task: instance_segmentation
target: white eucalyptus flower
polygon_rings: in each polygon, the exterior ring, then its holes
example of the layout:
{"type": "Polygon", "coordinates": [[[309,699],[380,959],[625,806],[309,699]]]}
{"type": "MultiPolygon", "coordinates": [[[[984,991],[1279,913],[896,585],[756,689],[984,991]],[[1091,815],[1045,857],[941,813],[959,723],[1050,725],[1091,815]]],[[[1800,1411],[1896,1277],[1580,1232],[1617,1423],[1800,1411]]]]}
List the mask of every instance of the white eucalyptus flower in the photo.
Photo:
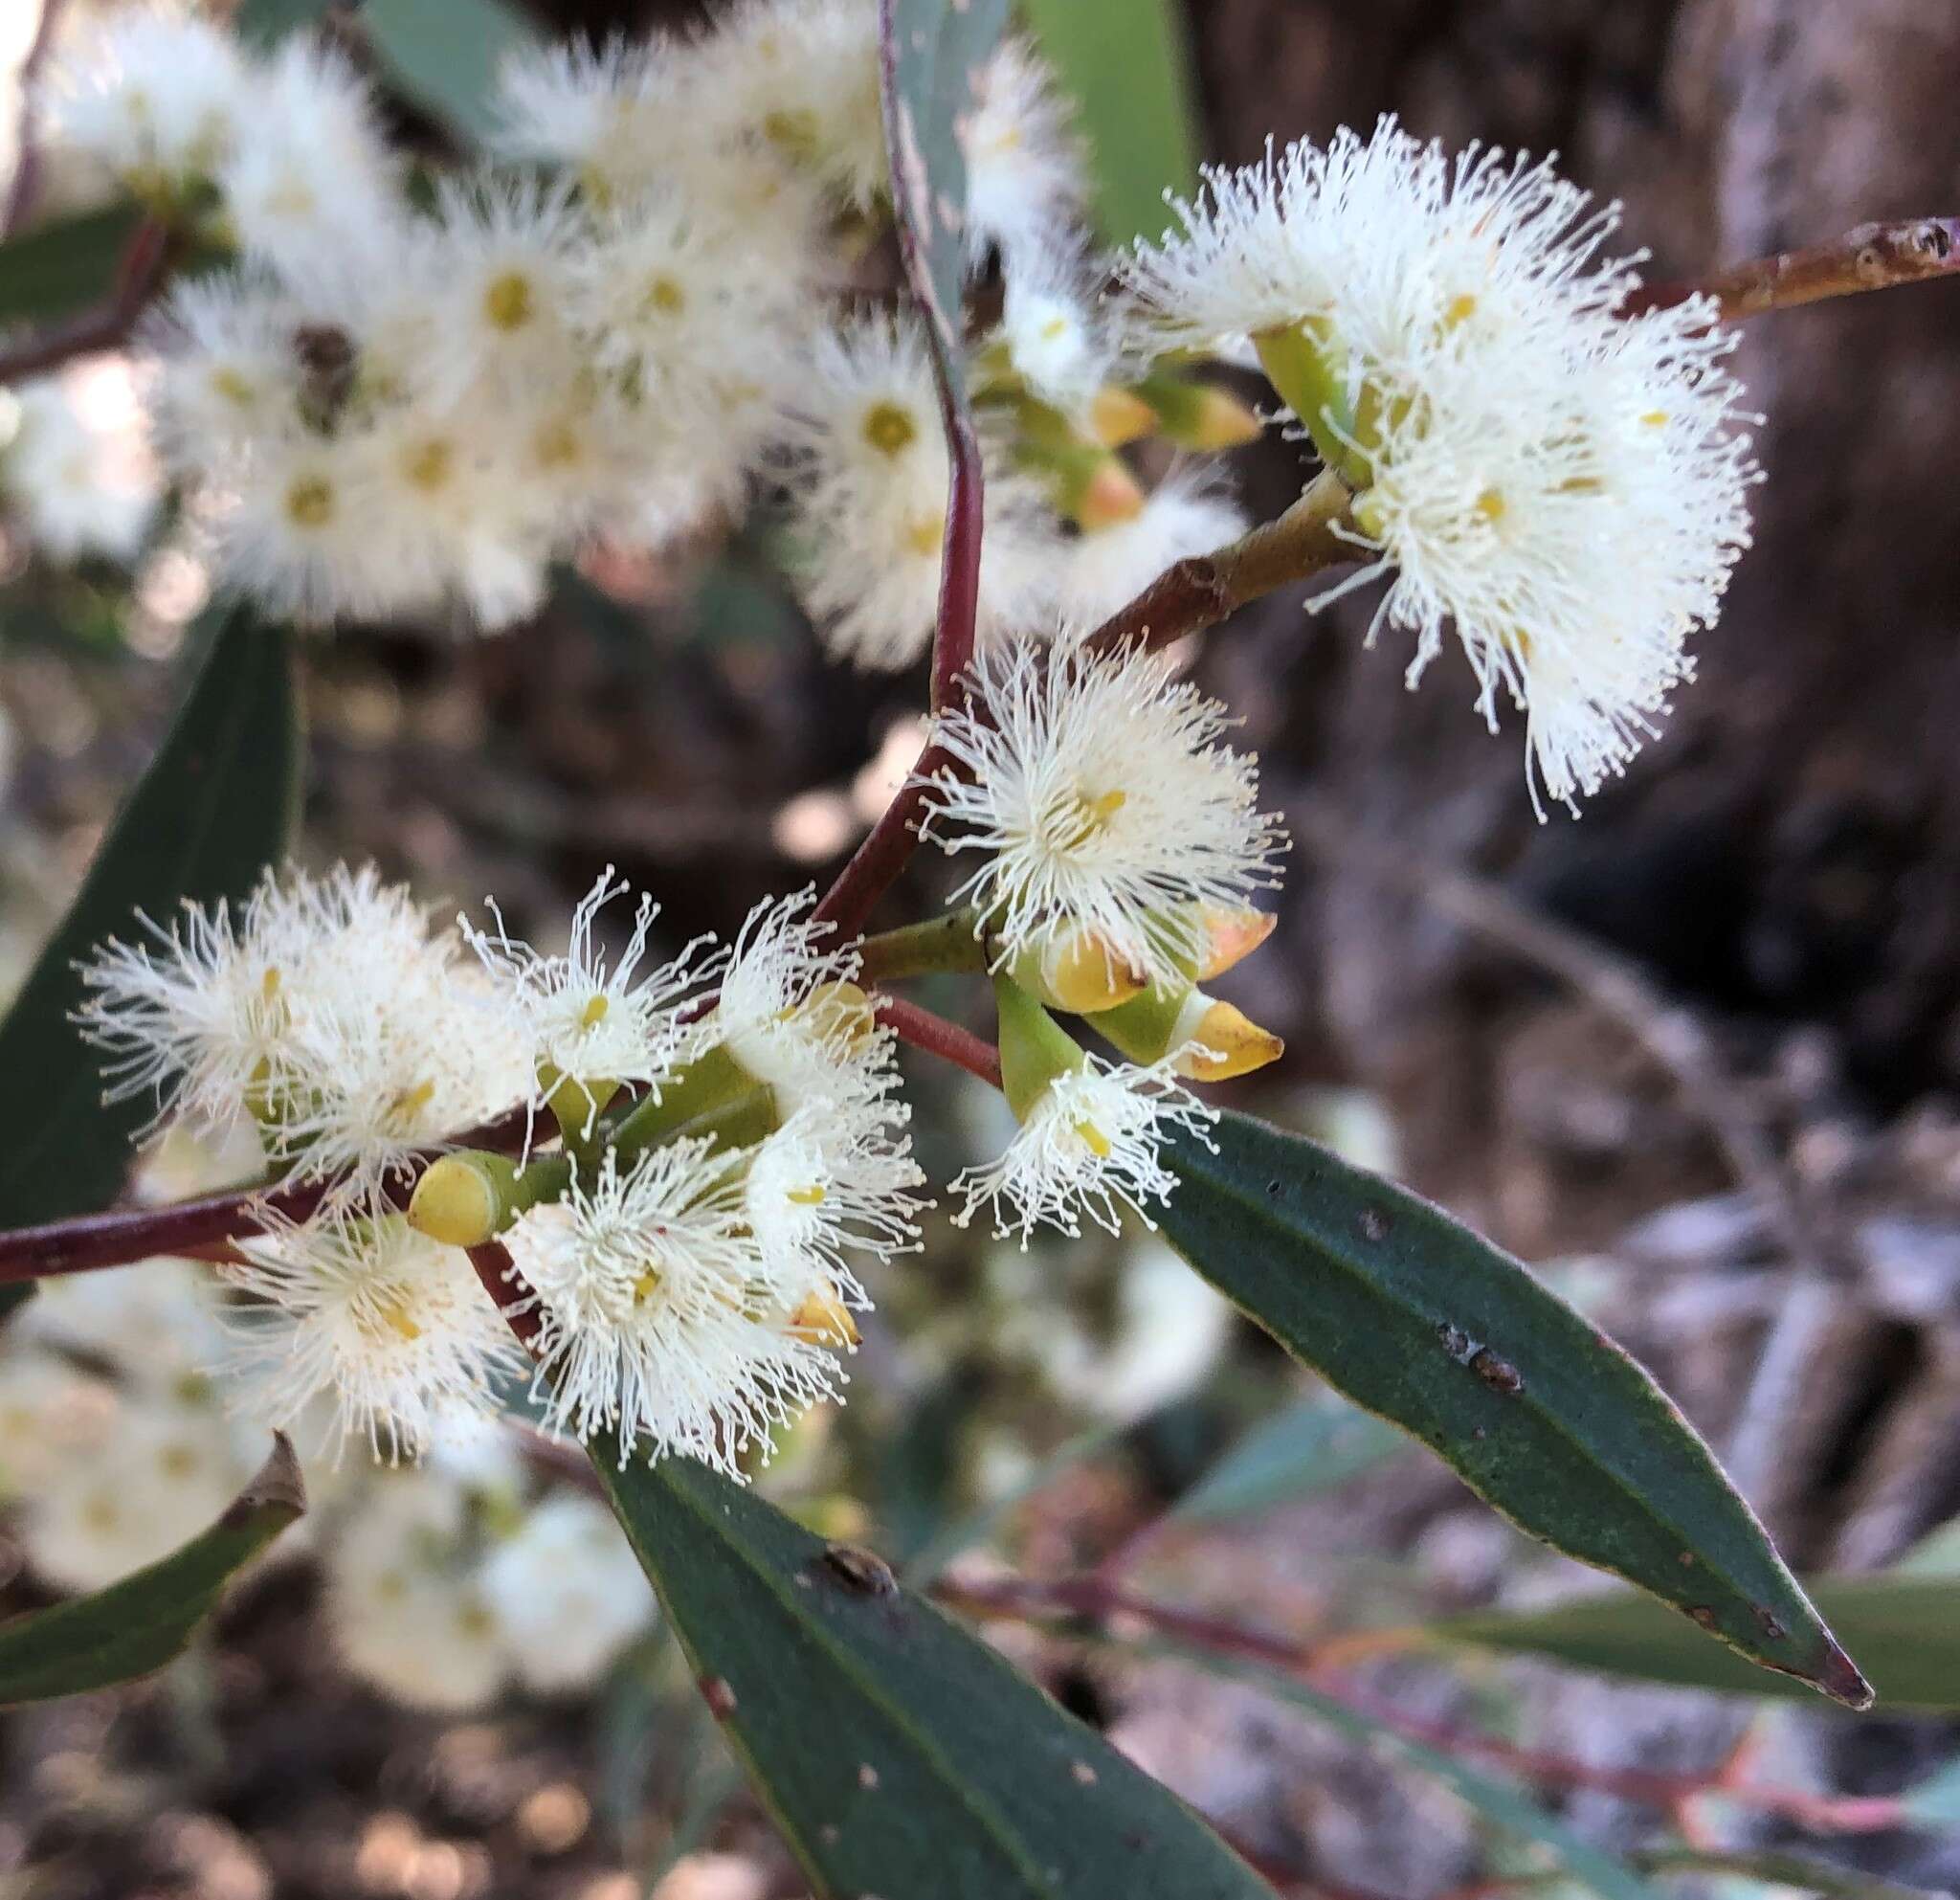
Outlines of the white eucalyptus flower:
{"type": "Polygon", "coordinates": [[[929,780],[922,834],[949,851],[986,854],[947,902],[972,904],[998,945],[998,969],[1065,922],[1090,931],[1117,957],[1165,979],[1176,979],[1197,955],[1200,906],[1238,907],[1258,888],[1274,886],[1284,836],[1277,818],[1258,813],[1256,761],[1221,743],[1230,723],[1221,704],[1171,678],[1164,660],[1121,650],[1095,657],[1084,649],[1019,647],[981,657],[966,703],[942,716],[935,736],[954,762],[929,780]]]}
{"type": "Polygon", "coordinates": [[[1178,1182],[1160,1153],[1166,1142],[1180,1130],[1203,1140],[1215,1114],[1176,1082],[1171,1056],[1147,1067],[1112,1064],[1086,1054],[1081,1066],[1049,1082],[1003,1154],[993,1162],[965,1171],[950,1186],[966,1199],[954,1221],[963,1227],[985,1209],[999,1238],[1017,1237],[1024,1248],[1036,1226],[1047,1225],[1078,1238],[1083,1214],[1112,1234],[1120,1231],[1125,1207],[1154,1228],[1147,1205],[1167,1203],[1178,1182]]]}
{"type": "Polygon", "coordinates": [[[611,1149],[590,1179],[575,1181],[566,1198],[525,1212],[504,1237],[518,1279],[530,1290],[511,1310],[537,1314],[538,1393],[548,1426],[584,1439],[614,1433],[621,1465],[644,1443],[647,1456],[692,1455],[733,1476],[741,1454],[757,1445],[767,1453],[773,1432],[817,1400],[836,1397],[841,1377],[831,1356],[791,1324],[810,1287],[806,1271],[786,1282],[756,1245],[744,1217],[740,1156],[716,1151],[709,1141],[682,1140],[647,1152],[622,1169],[611,1149]]]}

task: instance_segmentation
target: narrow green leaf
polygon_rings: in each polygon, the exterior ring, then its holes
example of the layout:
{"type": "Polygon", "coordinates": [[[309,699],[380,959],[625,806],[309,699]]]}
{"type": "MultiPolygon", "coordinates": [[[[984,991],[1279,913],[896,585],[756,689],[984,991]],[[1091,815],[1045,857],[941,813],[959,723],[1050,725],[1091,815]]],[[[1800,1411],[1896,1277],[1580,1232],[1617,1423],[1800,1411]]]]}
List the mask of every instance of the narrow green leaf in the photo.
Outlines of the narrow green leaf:
{"type": "Polygon", "coordinates": [[[399,91],[470,143],[482,142],[497,126],[497,78],[507,56],[537,44],[538,36],[528,18],[507,0],[366,0],[359,16],[370,45],[399,91]]]}
{"type": "Polygon", "coordinates": [[[293,32],[315,25],[334,0],[242,0],[233,18],[233,31],[246,45],[259,49],[270,48],[293,32]]]}
{"type": "Polygon", "coordinates": [[[1036,1464],[1005,1491],[941,1529],[903,1567],[908,1581],[923,1587],[940,1576],[955,1556],[975,1546],[991,1540],[1013,1510],[1052,1483],[1059,1475],[1119,1442],[1130,1428],[1127,1421],[1109,1421],[1077,1434],[1036,1464]]]}
{"type": "Polygon", "coordinates": [[[1563,1873],[1609,1900],[1660,1900],[1655,1889],[1624,1864],[1597,1848],[1510,1783],[1491,1777],[1433,1747],[1403,1736],[1364,1714],[1281,1671],[1165,1638],[1143,1643],[1111,1644],[1123,1653],[1180,1661],[1214,1674],[1249,1683],[1371,1749],[1382,1759],[1400,1762],[1447,1785],[1492,1826],[1543,1846],[1563,1873]]]}
{"type": "MultiPolygon", "coordinates": [[[[1611,1592],[1526,1614],[1481,1613],[1435,1623],[1427,1633],[1445,1643],[1545,1656],[1584,1669],[1726,1692],[1764,1696],[1805,1696],[1801,1687],[1760,1672],[1735,1655],[1700,1639],[1696,1631],[1650,1600],[1625,1592],[1611,1592]]],[[[1911,1708],[1960,1713],[1960,1583],[1949,1576],[1895,1574],[1815,1579],[1810,1590],[1817,1608],[1869,1671],[1882,1713],[1911,1708]]]]}
{"type": "Polygon", "coordinates": [[[1007,0],[881,0],[885,124],[895,212],[909,282],[926,316],[943,372],[961,401],[961,317],[966,241],[967,168],[955,128],[973,100],[976,77],[1001,36],[1007,18],[1007,0]]]}
{"type": "Polygon", "coordinates": [[[1171,1508],[1168,1517],[1187,1524],[1219,1522],[1240,1517],[1338,1486],[1407,1445],[1406,1437],[1382,1420],[1343,1401],[1321,1396],[1303,1399],[1258,1424],[1230,1447],[1171,1508]]]}
{"type": "Polygon", "coordinates": [[[1530,1534],[1650,1591],[1758,1664],[1803,1680],[1856,1708],[1871,1693],[1699,1436],[1644,1371],[1606,1335],[1539,1284],[1522,1264],[1430,1204],[1302,1138],[1231,1113],[1215,1127],[1216,1152],[1187,1134],[1168,1153],[1181,1183],[1160,1221],[1167,1236],[1204,1276],[1332,1386],[1437,1450],[1481,1496],[1530,1534]]]}
{"type": "Polygon", "coordinates": [[[104,1106],[97,1061],[68,1019],[84,996],[73,965],[110,934],[129,935],[139,909],[160,922],[172,918],[181,899],[240,901],[266,866],[283,856],[296,816],[301,758],[291,635],[234,608],[209,615],[201,625],[210,641],[200,671],[163,746],[125,803],[62,924],[42,951],[0,1029],[0,1075],[15,1079],[0,1095],[0,1225],[23,1225],[97,1211],[115,1198],[129,1165],[132,1140],[155,1106],[141,1098],[104,1106]]]}
{"type": "Polygon", "coordinates": [[[143,216],[131,204],[116,205],[41,225],[0,245],[0,328],[16,324],[46,324],[107,302],[115,292],[122,259],[143,216]]]}
{"type": "Polygon", "coordinates": [[[742,1487],[685,1459],[618,1465],[616,1448],[595,1441],[593,1462],[723,1730],[750,1773],[822,1900],[931,1895],[931,1900],[1077,1900],[1116,1893],[1127,1900],[1271,1900],[1266,1888],[1179,1801],[868,1554],[825,1543],[742,1487]]]}
{"type": "Polygon", "coordinates": [[[1169,221],[1163,197],[1167,189],[1188,194],[1197,182],[1196,139],[1190,56],[1183,9],[1166,0],[1022,0],[1023,9],[1043,53],[1078,107],[1078,123],[1090,145],[1097,221],[1104,237],[1116,244],[1161,236],[1169,221]]]}
{"type": "Polygon", "coordinates": [[[277,1433],[271,1458],[215,1524],[174,1554],[102,1591],[0,1623],[0,1704],[15,1704],[86,1692],[135,1679],[161,1667],[182,1652],[198,1624],[214,1610],[229,1579],[303,1512],[305,1502],[300,1468],[286,1437],[277,1433]]]}
{"type": "Polygon", "coordinates": [[[1777,1851],[1729,1851],[1682,1846],[1639,1851],[1629,1858],[1643,1870],[1658,1873],[1715,1873],[1761,1883],[1779,1891],[1792,1889],[1820,1896],[1822,1900],[1952,1900],[1951,1893],[1906,1887],[1876,1878],[1864,1870],[1824,1863],[1810,1857],[1777,1851]]]}

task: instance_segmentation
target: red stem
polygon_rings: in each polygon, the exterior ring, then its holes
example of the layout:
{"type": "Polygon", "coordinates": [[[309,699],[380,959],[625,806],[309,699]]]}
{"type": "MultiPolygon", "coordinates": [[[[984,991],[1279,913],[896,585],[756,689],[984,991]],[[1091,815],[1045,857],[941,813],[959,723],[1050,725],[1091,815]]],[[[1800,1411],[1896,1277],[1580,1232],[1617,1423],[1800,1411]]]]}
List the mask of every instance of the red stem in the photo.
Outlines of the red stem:
{"type": "MultiPolygon", "coordinates": [[[[269,1209],[299,1222],[310,1218],[332,1190],[333,1183],[311,1183],[299,1187],[238,1190],[158,1208],[124,1209],[0,1232],[0,1285],[125,1264],[161,1255],[197,1258],[233,1241],[263,1232],[263,1213],[269,1209]]],[[[457,1145],[511,1152],[523,1148],[527,1113],[520,1107],[457,1138],[457,1145]]],[[[390,1190],[390,1199],[404,1205],[413,1183],[405,1179],[390,1190]]]]}
{"type": "Polygon", "coordinates": [[[997,1089],[1002,1087],[999,1053],[995,1045],[911,1001],[881,992],[873,992],[878,1020],[892,1027],[902,1042],[947,1061],[997,1089]]]}
{"type": "Polygon", "coordinates": [[[533,1351],[544,1323],[535,1305],[518,1313],[511,1310],[513,1303],[521,1303],[530,1296],[530,1288],[517,1272],[506,1245],[494,1240],[465,1250],[479,1281],[514,1334],[527,1351],[533,1351]]]}
{"type": "Polygon", "coordinates": [[[175,247],[168,230],[154,219],[145,219],[136,227],[121,263],[116,290],[108,303],[32,335],[11,349],[0,350],[0,386],[45,374],[75,358],[117,347],[125,343],[138,321],[151,303],[167,273],[175,247]]]}
{"type": "Polygon", "coordinates": [[[1666,1775],[1641,1770],[1600,1767],[1407,1712],[1346,1685],[1334,1689],[1312,1646],[1268,1632],[1177,1608],[1127,1592],[1102,1575],[1046,1580],[1014,1577],[939,1584],[938,1593],[979,1613],[1023,1618],[1071,1614],[1103,1622],[1127,1619],[1184,1643],[1296,1675],[1365,1718],[1405,1738],[1454,1755],[1477,1755],[1495,1762],[1542,1786],[1600,1792],[1671,1813],[1682,1801],[1712,1794],[1822,1832],[1874,1832],[1904,1824],[1903,1803],[1895,1797],[1832,1797],[1736,1780],[1726,1761],[1700,1775],[1666,1775]]]}

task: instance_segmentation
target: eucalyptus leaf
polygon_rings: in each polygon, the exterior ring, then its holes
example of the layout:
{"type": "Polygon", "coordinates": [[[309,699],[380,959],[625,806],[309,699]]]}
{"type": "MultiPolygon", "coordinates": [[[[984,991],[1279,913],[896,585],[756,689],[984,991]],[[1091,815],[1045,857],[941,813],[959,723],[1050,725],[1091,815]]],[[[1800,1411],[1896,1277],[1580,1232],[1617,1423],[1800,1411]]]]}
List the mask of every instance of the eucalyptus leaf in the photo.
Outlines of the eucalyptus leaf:
{"type": "Polygon", "coordinates": [[[305,1509],[300,1466],[284,1435],[278,1435],[270,1459],[214,1525],[172,1554],[102,1591],[0,1623],[0,1704],[22,1703],[81,1693],[123,1683],[158,1669],[181,1653],[196,1628],[216,1607],[228,1581],[305,1509]]]}
{"type": "Polygon", "coordinates": [[[956,402],[964,402],[960,369],[962,292],[966,257],[967,167],[955,127],[971,108],[977,78],[1007,25],[1007,0],[880,0],[885,125],[896,219],[909,284],[924,309],[943,376],[950,382],[956,402]]]}
{"type": "Polygon", "coordinates": [[[1407,1445],[1406,1437],[1382,1420],[1339,1399],[1318,1396],[1298,1401],[1258,1424],[1236,1442],[1172,1506],[1169,1518],[1188,1524],[1222,1522],[1251,1514],[1341,1486],[1407,1445]]]}
{"type": "Polygon", "coordinates": [[[1076,107],[1077,123],[1089,146],[1096,220],[1106,239],[1115,244],[1160,236],[1169,222],[1163,198],[1167,189],[1188,195],[1197,182],[1195,118],[1185,11],[1170,0],[1022,0],[1023,10],[1042,51],[1076,107]]]}
{"type": "Polygon", "coordinates": [[[1055,1900],[1271,1900],[1270,1891],[1191,1811],[930,1601],[902,1585],[879,1557],[818,1538],[748,1491],[688,1459],[621,1464],[615,1445],[594,1440],[592,1461],[713,1710],[822,1899],[1055,1900]]]}
{"type": "MultiPolygon", "coordinates": [[[[1523,1614],[1485,1612],[1431,1624],[1428,1634],[1440,1642],[1541,1656],[1590,1670],[1719,1691],[1760,1696],[1804,1696],[1798,1685],[1762,1673],[1734,1654],[1701,1640],[1696,1631],[1648,1598],[1617,1590],[1523,1614]]],[[[1881,1576],[1817,1578],[1809,1587],[1818,1610],[1860,1658],[1872,1677],[1880,1713],[1912,1708],[1960,1714],[1960,1583],[1950,1576],[1894,1573],[1881,1576]]]]}
{"type": "Polygon", "coordinates": [[[359,16],[369,43],[399,92],[470,143],[482,143],[498,127],[497,80],[504,59],[538,43],[538,34],[523,12],[506,0],[366,0],[359,16]]]}
{"type": "Polygon", "coordinates": [[[0,1074],[21,1081],[0,1093],[0,1225],[19,1226],[97,1212],[117,1197],[131,1161],[134,1138],[155,1110],[143,1097],[103,1105],[98,1062],[69,1018],[85,995],[74,966],[101,941],[140,929],[138,911],[167,926],[186,899],[207,904],[242,901],[266,866],[283,858],[297,816],[301,752],[292,634],[235,607],[206,615],[193,637],[205,642],[203,664],[162,746],[124,805],[61,925],[46,945],[0,1028],[0,1074]]]}
{"type": "Polygon", "coordinates": [[[0,244],[0,329],[14,324],[46,324],[107,302],[114,295],[123,257],[143,216],[133,205],[121,203],[39,225],[0,244]]]}
{"type": "Polygon", "coordinates": [[[1521,1263],[1434,1206],[1306,1140],[1240,1115],[1224,1114],[1207,1141],[1182,1133],[1165,1152],[1180,1182],[1160,1220],[1166,1236],[1207,1279],[1335,1389],[1431,1446],[1484,1499],[1532,1536],[1652,1592],[1758,1665],[1790,1674],[1856,1708],[1871,1693],[1699,1436],[1645,1372],[1610,1338],[1540,1284],[1521,1263]]]}

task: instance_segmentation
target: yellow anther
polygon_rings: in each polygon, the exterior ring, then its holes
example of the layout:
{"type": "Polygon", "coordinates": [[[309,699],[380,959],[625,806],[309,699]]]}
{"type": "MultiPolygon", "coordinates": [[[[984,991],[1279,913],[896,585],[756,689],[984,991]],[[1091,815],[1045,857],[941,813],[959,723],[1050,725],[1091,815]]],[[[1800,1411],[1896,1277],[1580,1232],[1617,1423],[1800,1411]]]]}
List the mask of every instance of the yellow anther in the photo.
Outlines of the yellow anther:
{"type": "Polygon", "coordinates": [[[363,1330],[372,1338],[390,1330],[403,1341],[412,1343],[422,1335],[422,1328],[411,1317],[405,1297],[399,1294],[375,1300],[365,1313],[356,1310],[363,1330]]]}
{"type": "MultiPolygon", "coordinates": [[[[893,400],[882,400],[872,405],[864,414],[861,431],[864,441],[876,451],[888,457],[896,457],[916,441],[919,432],[916,418],[907,407],[893,400]]],[[[935,528],[935,546],[938,532],[935,528]]]]}
{"type": "Polygon", "coordinates": [[[281,984],[281,974],[277,967],[268,967],[261,976],[261,999],[263,1003],[270,1004],[278,997],[281,984]]]}
{"type": "Polygon", "coordinates": [[[607,994],[602,992],[592,995],[580,1014],[579,1025],[582,1030],[589,1030],[595,1027],[605,1019],[609,1013],[611,1000],[607,994]]]}
{"type": "Polygon", "coordinates": [[[641,1305],[652,1299],[659,1290],[662,1285],[662,1276],[657,1269],[648,1265],[635,1281],[633,1291],[635,1305],[641,1305]]]}
{"type": "Polygon", "coordinates": [[[806,1187],[790,1190],[786,1198],[793,1205],[801,1207],[815,1207],[823,1204],[827,1198],[827,1191],[821,1184],[813,1184],[806,1187]]]}
{"type": "Polygon", "coordinates": [[[1110,1141],[1095,1124],[1085,1119],[1074,1122],[1074,1129],[1083,1143],[1098,1159],[1108,1159],[1113,1151],[1110,1141]]]}
{"type": "Polygon", "coordinates": [[[1078,848],[1105,826],[1127,803],[1127,792],[1115,790],[1094,795],[1077,789],[1064,812],[1057,841],[1063,848],[1078,848]]]}
{"type": "Polygon", "coordinates": [[[483,313],[490,324],[498,330],[512,332],[522,328],[531,322],[535,314],[535,300],[530,278],[521,271],[508,271],[495,278],[484,290],[483,313]]]}
{"type": "Polygon", "coordinates": [[[426,1080],[412,1087],[398,1092],[389,1106],[389,1118],[398,1126],[408,1124],[426,1107],[435,1093],[435,1083],[432,1080],[426,1080]]]}
{"type": "Polygon", "coordinates": [[[213,394],[235,406],[246,407],[255,403],[258,392],[249,379],[240,372],[228,367],[221,367],[212,370],[209,378],[209,385],[213,394]]]}
{"type": "Polygon", "coordinates": [[[682,284],[670,276],[662,275],[655,279],[649,285],[645,300],[645,307],[649,313],[677,314],[685,308],[687,300],[682,284]]]}
{"type": "Polygon", "coordinates": [[[945,525],[943,516],[922,516],[913,517],[904,530],[903,541],[908,551],[922,558],[937,554],[944,539],[945,525]]]}
{"type": "Polygon", "coordinates": [[[1477,511],[1493,523],[1502,519],[1506,512],[1506,503],[1502,493],[1494,488],[1487,488],[1480,494],[1475,504],[1477,511]]]}
{"type": "Polygon", "coordinates": [[[1057,314],[1040,326],[1039,335],[1044,340],[1053,341],[1065,335],[1070,327],[1068,317],[1057,314]]]}
{"type": "Polygon", "coordinates": [[[1479,301],[1475,295],[1465,293],[1458,296],[1448,304],[1443,316],[1443,326],[1447,329],[1455,328],[1469,319],[1479,307],[1479,301]]]}
{"type": "Polygon", "coordinates": [[[790,1330],[794,1336],[809,1343],[836,1348],[855,1347],[859,1341],[859,1334],[853,1316],[832,1288],[811,1293],[791,1315],[790,1330]]]}
{"type": "Polygon", "coordinates": [[[403,471],[411,485],[426,492],[434,492],[447,484],[453,472],[455,459],[453,447],[448,441],[437,438],[424,441],[410,452],[404,460],[403,471]]]}
{"type": "Polygon", "coordinates": [[[289,484],[285,498],[285,511],[290,523],[301,528],[320,528],[330,523],[336,512],[336,497],[332,484],[322,476],[300,476],[289,484]]]}
{"type": "Polygon", "coordinates": [[[1670,418],[1666,411],[1658,409],[1644,413],[1639,419],[1643,424],[1652,427],[1664,426],[1670,418]]]}

